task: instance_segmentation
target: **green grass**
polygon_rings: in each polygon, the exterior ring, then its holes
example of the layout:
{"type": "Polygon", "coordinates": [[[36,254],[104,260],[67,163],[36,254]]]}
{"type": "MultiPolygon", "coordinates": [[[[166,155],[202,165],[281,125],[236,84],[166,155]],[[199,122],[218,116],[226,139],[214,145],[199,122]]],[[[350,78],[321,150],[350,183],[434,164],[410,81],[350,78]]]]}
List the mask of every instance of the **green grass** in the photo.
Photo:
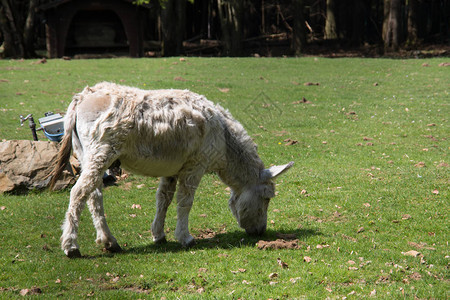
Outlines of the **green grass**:
{"type": "Polygon", "coordinates": [[[156,246],[151,240],[150,226],[155,210],[156,179],[133,176],[116,186],[105,189],[105,209],[111,229],[125,251],[115,255],[105,253],[94,243],[95,232],[87,209],[83,212],[79,236],[83,259],[69,260],[59,248],[60,227],[68,204],[69,192],[34,192],[24,195],[1,195],[0,203],[0,299],[18,296],[21,289],[40,288],[42,298],[167,298],[240,298],[248,299],[287,298],[342,298],[357,299],[375,294],[379,298],[449,298],[449,165],[450,67],[437,67],[445,58],[413,60],[371,59],[329,59],[308,57],[304,58],[188,58],[184,61],[179,59],[50,60],[45,64],[36,64],[32,61],[0,60],[0,139],[32,139],[27,126],[20,127],[18,115],[32,113],[38,118],[48,111],[65,111],[73,94],[90,85],[106,80],[144,88],[186,88],[201,94],[229,109],[235,118],[242,122],[259,147],[260,155],[267,165],[296,161],[294,167],[277,181],[278,195],[270,202],[268,232],[262,239],[275,241],[277,233],[297,234],[301,249],[260,250],[255,246],[259,239],[246,236],[236,223],[227,207],[228,191],[215,175],[205,176],[197,193],[190,219],[190,228],[199,243],[191,249],[181,249],[173,237],[176,221],[175,204],[169,208],[166,224],[169,243],[156,246]],[[413,257],[401,254],[416,249],[423,256],[413,257]],[[278,258],[289,265],[283,269],[277,262],[278,258]],[[298,142],[286,147],[286,138],[298,142]],[[132,204],[140,204],[143,209],[132,209],[132,204]],[[268,278],[270,273],[277,273],[278,277],[268,278]],[[124,184],[131,184],[133,189],[127,190],[124,184]],[[300,103],[303,97],[312,103],[300,103]],[[306,82],[321,84],[306,86],[306,82]],[[328,245],[320,250],[316,245],[328,245]]]}

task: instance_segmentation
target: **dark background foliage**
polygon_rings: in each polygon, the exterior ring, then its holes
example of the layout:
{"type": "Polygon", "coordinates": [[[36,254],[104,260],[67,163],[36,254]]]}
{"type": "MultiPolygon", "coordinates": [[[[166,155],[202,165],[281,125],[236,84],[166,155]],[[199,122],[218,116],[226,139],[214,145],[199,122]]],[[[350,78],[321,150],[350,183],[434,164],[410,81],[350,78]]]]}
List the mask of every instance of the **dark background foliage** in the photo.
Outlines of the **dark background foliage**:
{"type": "MultiPolygon", "coordinates": [[[[268,56],[295,55],[325,51],[343,51],[357,50],[360,54],[381,55],[388,53],[397,53],[402,50],[412,50],[435,45],[448,50],[450,30],[450,0],[258,0],[254,1],[246,0],[139,0],[132,3],[144,11],[141,22],[144,41],[143,46],[146,55],[153,56],[194,55],[235,56],[260,55],[268,56]]],[[[0,43],[2,47],[0,51],[3,57],[35,57],[39,51],[46,49],[46,20],[41,6],[70,2],[69,0],[0,0],[0,43]]],[[[106,52],[109,50],[96,48],[97,52],[106,52]]]]}

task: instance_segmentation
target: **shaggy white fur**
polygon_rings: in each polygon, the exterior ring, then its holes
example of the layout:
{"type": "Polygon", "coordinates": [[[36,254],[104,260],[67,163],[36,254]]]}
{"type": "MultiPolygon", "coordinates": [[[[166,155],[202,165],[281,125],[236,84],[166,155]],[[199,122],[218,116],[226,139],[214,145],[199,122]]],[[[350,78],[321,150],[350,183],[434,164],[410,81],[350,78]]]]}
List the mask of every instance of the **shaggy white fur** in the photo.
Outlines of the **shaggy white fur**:
{"type": "Polygon", "coordinates": [[[80,256],[77,236],[80,214],[87,201],[97,233],[96,243],[103,243],[109,251],[119,251],[120,247],[109,229],[104,216],[102,192],[102,174],[114,161],[119,160],[124,168],[139,174],[162,178],[156,195],[157,203],[156,215],[152,225],[154,241],[165,241],[164,224],[167,209],[171,202],[178,183],[177,198],[177,224],[174,237],[184,246],[192,244],[194,240],[188,229],[188,219],[196,188],[205,172],[216,172],[232,190],[229,206],[240,226],[250,234],[262,234],[266,230],[268,201],[274,196],[274,186],[272,179],[289,169],[294,162],[266,169],[256,151],[256,146],[238,121],[233,119],[230,113],[202,96],[186,90],[145,90],[103,82],[91,87],[87,87],[80,93],[74,96],[65,118],[65,134],[52,180],[56,180],[68,159],[72,148],[79,160],[82,168],[81,176],[71,191],[69,206],[63,226],[62,248],[69,257],[80,256]]]}

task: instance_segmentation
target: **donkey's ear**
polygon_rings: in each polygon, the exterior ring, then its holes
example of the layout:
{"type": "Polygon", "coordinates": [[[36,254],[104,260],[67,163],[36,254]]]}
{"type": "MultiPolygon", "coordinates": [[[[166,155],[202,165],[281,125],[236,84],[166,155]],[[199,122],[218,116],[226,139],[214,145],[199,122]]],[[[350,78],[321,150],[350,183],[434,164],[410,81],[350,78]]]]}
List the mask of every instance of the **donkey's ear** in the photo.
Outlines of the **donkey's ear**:
{"type": "Polygon", "coordinates": [[[294,162],[292,161],[287,164],[278,166],[273,166],[268,169],[265,169],[262,171],[260,176],[263,181],[270,179],[276,178],[277,177],[285,172],[294,165],[294,162]]]}

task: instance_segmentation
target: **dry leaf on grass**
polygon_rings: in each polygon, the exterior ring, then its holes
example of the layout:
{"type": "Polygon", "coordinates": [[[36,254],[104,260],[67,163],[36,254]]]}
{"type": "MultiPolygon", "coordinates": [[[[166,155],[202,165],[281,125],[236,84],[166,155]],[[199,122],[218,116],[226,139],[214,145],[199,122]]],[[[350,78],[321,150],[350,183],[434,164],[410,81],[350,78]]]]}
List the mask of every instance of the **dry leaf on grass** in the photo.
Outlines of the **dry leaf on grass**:
{"type": "Polygon", "coordinates": [[[292,283],[295,283],[300,280],[301,280],[301,277],[297,277],[293,278],[291,278],[288,280],[292,283]]]}
{"type": "Polygon", "coordinates": [[[417,162],[419,163],[415,164],[415,167],[420,168],[421,168],[425,167],[425,163],[423,162],[417,162]]]}
{"type": "Polygon", "coordinates": [[[304,97],[302,97],[302,100],[300,100],[292,102],[292,104],[311,104],[312,102],[308,100],[304,97]]]}
{"type": "Polygon", "coordinates": [[[242,273],[246,272],[246,269],[240,268],[237,270],[232,270],[231,273],[235,274],[242,273]]]}
{"type": "Polygon", "coordinates": [[[310,263],[312,260],[312,258],[308,256],[304,256],[303,261],[304,259],[304,262],[310,263]]]}
{"type": "Polygon", "coordinates": [[[277,258],[277,261],[278,265],[279,265],[283,268],[289,268],[287,263],[283,262],[280,258],[277,258]]]}
{"type": "Polygon", "coordinates": [[[24,289],[20,290],[19,294],[22,296],[26,296],[42,294],[42,290],[38,287],[33,287],[30,289],[24,289]]]}
{"type": "Polygon", "coordinates": [[[303,188],[300,192],[301,195],[309,196],[308,192],[304,189],[303,188]]]}
{"type": "Polygon", "coordinates": [[[403,255],[408,256],[416,257],[420,255],[421,255],[421,253],[415,250],[411,250],[406,252],[401,252],[403,255]]]}
{"type": "Polygon", "coordinates": [[[284,140],[285,144],[285,146],[289,146],[294,145],[299,143],[297,142],[299,141],[295,140],[289,138],[284,140]]]}
{"type": "Polygon", "coordinates": [[[419,249],[434,250],[432,251],[436,250],[436,248],[427,246],[427,243],[422,242],[418,243],[412,242],[408,242],[408,246],[409,245],[417,249],[419,249]]]}

